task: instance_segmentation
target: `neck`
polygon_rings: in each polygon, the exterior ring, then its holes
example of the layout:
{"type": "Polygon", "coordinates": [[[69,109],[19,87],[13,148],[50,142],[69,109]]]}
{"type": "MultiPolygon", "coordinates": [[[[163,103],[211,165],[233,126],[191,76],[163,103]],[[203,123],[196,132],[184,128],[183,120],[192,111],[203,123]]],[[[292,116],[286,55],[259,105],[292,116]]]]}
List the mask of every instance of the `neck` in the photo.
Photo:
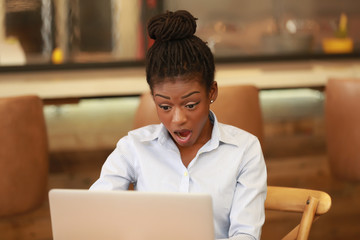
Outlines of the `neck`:
{"type": "Polygon", "coordinates": [[[196,155],[202,146],[204,146],[211,138],[212,131],[213,127],[213,124],[208,120],[205,125],[203,131],[203,132],[199,138],[192,146],[184,147],[180,146],[176,144],[179,150],[181,157],[183,163],[186,168],[190,162],[194,159],[196,155]]]}

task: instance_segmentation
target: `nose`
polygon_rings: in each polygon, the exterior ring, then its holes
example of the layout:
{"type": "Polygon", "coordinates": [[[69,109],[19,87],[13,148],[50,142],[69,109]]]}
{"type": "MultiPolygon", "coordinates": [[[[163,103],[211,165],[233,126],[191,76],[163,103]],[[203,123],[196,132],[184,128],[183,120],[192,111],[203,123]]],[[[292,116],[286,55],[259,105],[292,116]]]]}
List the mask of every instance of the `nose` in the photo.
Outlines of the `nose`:
{"type": "Polygon", "coordinates": [[[174,110],[172,118],[172,122],[176,124],[184,124],[182,123],[186,122],[187,118],[185,113],[184,110],[178,107],[176,108],[174,108],[174,110]]]}

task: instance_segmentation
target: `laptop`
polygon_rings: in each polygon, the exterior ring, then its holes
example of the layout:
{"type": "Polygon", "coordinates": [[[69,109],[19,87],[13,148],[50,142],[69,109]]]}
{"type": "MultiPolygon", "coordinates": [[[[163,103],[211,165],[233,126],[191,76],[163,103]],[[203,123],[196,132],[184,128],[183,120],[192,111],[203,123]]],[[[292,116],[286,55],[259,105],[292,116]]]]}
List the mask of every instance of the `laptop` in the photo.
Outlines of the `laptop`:
{"type": "Polygon", "coordinates": [[[211,195],[192,193],[163,193],[128,191],[93,191],[77,189],[52,189],[49,193],[49,197],[52,231],[54,240],[77,240],[81,239],[94,240],[104,239],[109,240],[185,240],[214,240],[214,227],[211,195]]]}

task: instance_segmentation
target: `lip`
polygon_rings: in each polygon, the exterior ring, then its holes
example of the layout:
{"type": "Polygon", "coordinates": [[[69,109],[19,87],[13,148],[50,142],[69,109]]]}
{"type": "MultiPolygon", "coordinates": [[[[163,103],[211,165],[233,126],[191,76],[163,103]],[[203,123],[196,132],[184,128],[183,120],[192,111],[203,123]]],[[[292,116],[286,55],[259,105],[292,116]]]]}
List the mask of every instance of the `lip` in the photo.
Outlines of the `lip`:
{"type": "Polygon", "coordinates": [[[181,130],[177,130],[173,132],[173,135],[176,141],[179,145],[183,145],[187,144],[190,140],[192,135],[192,131],[187,129],[183,129],[181,130]]]}

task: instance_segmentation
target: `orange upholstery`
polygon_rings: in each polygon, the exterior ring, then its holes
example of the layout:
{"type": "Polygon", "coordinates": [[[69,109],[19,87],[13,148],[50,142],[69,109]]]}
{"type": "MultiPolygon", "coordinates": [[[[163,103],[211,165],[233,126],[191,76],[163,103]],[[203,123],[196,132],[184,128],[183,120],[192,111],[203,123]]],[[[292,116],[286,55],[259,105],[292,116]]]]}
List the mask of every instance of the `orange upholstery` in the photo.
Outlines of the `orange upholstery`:
{"type": "Polygon", "coordinates": [[[147,125],[160,123],[160,121],[158,118],[155,104],[152,96],[150,92],[144,92],[140,97],[140,101],[137,109],[135,113],[134,121],[133,126],[134,129],[142,127],[147,125]]]}
{"type": "MultiPolygon", "coordinates": [[[[261,143],[263,140],[263,132],[262,117],[259,99],[258,90],[255,86],[247,85],[236,85],[232,86],[220,86],[219,88],[217,100],[211,105],[211,108],[215,113],[219,121],[220,122],[232,125],[248,131],[258,137],[261,143]]],[[[151,124],[155,124],[160,122],[157,116],[155,105],[150,92],[145,92],[140,98],[140,102],[134,118],[134,128],[136,128],[151,124]]]]}
{"type": "Polygon", "coordinates": [[[325,116],[326,124],[326,137],[328,157],[331,170],[334,175],[342,179],[355,180],[360,180],[360,96],[360,79],[331,79],[327,82],[326,89],[325,116]]]}
{"type": "Polygon", "coordinates": [[[34,208],[40,205],[45,199],[47,191],[48,167],[48,153],[47,138],[42,101],[36,96],[23,96],[17,97],[0,98],[0,176],[0,216],[10,215],[23,212],[34,208]]]}
{"type": "Polygon", "coordinates": [[[261,110],[259,97],[259,93],[258,88],[252,85],[234,85],[232,86],[225,86],[219,87],[219,90],[217,100],[211,105],[211,109],[216,115],[219,121],[219,122],[227,124],[232,125],[245,130],[249,132],[258,137],[261,143],[263,142],[263,123],[261,110]]]}

